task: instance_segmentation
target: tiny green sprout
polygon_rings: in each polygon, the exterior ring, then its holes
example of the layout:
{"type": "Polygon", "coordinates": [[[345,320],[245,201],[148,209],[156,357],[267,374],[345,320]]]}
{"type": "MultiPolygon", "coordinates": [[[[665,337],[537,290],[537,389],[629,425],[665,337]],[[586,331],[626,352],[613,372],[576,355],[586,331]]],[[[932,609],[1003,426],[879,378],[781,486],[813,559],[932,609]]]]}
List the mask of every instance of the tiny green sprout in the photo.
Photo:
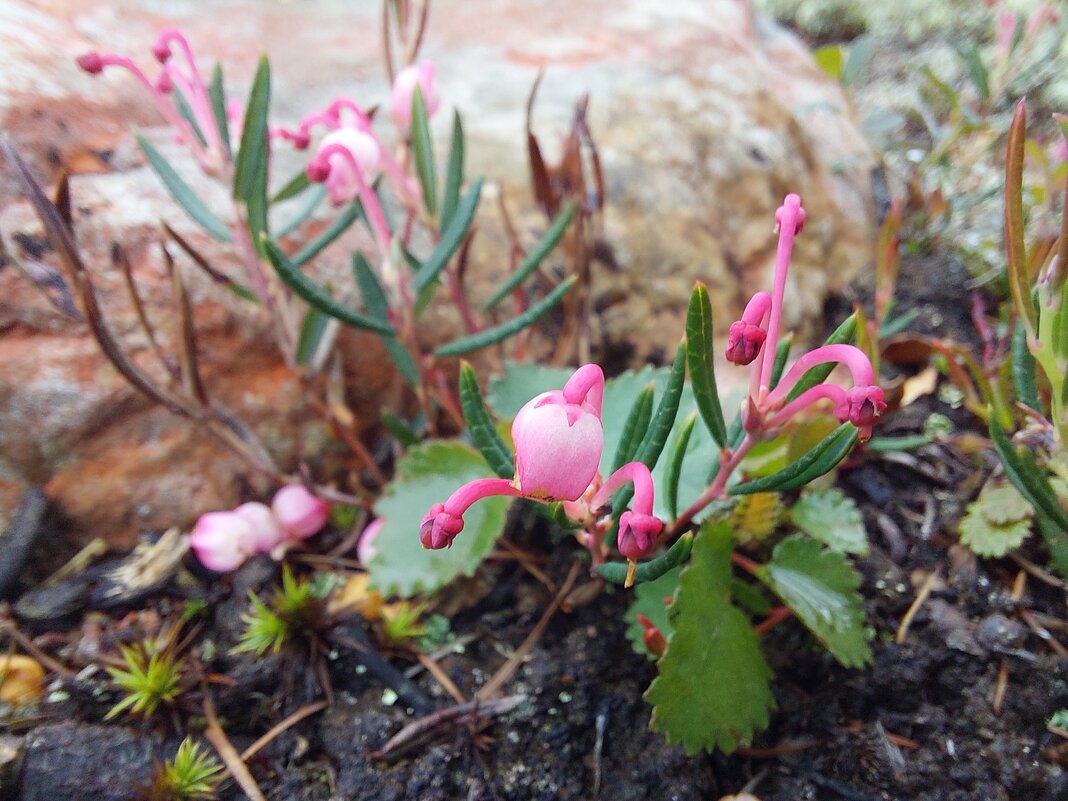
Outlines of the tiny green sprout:
{"type": "Polygon", "coordinates": [[[1068,709],[1062,708],[1053,713],[1047,721],[1047,726],[1064,730],[1068,730],[1068,709]]]}
{"type": "Polygon", "coordinates": [[[427,632],[427,628],[420,622],[420,618],[426,607],[426,603],[414,605],[404,602],[400,602],[388,614],[384,609],[382,617],[383,632],[387,642],[392,646],[397,646],[409,640],[424,636],[427,632]]]}
{"type": "Polygon", "coordinates": [[[180,619],[182,623],[190,622],[206,615],[209,609],[209,603],[204,599],[191,599],[186,601],[182,609],[180,619]]]}
{"type": "Polygon", "coordinates": [[[107,668],[116,683],[127,695],[107,713],[105,719],[110,719],[127,710],[148,717],[154,713],[161,703],[171,704],[178,695],[183,661],[168,649],[158,650],[151,643],[143,643],[135,647],[123,646],[121,650],[126,668],[107,668]]]}
{"type": "Polygon", "coordinates": [[[313,632],[322,627],[324,620],[323,600],[318,596],[313,580],[296,578],[287,564],[283,569],[282,586],[276,588],[270,603],[265,603],[250,591],[251,610],[242,616],[246,628],[238,644],[232,649],[231,653],[253,653],[259,656],[271,651],[278,652],[290,637],[296,634],[313,632]]]}
{"type": "Polygon", "coordinates": [[[152,780],[145,794],[148,801],[202,801],[215,798],[215,789],[221,777],[222,765],[199,744],[187,737],[180,744],[174,759],[158,765],[152,780]]]}

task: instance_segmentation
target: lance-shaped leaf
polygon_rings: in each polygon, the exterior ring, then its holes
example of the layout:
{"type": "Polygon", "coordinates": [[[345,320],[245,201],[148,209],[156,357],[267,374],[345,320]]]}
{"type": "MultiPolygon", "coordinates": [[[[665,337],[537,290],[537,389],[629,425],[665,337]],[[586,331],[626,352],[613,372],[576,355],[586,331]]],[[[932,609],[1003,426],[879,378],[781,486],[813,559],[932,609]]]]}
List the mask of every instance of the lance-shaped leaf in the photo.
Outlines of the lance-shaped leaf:
{"type": "MultiPolygon", "coordinates": [[[[638,564],[634,574],[634,583],[638,584],[657,580],[666,573],[683,564],[691,552],[694,538],[690,531],[680,537],[666,552],[654,559],[638,564]]],[[[618,562],[607,562],[598,566],[595,571],[608,582],[625,586],[629,568],[628,563],[618,562]]]]}
{"type": "Polygon", "coordinates": [[[729,526],[706,524],[695,541],[689,565],[683,570],[669,616],[674,630],[666,651],[658,663],[659,674],[644,696],[653,706],[651,728],[666,735],[671,743],[682,743],[688,755],[718,747],[727,753],[750,741],[754,732],[767,726],[774,699],[768,686],[772,674],[761,651],[759,639],[744,614],[729,603],[731,581],[730,558],[733,543],[729,526]]]}
{"type": "Polygon", "coordinates": [[[392,335],[396,333],[388,322],[362,314],[332,298],[328,292],[299,271],[273,241],[263,235],[262,241],[265,245],[268,259],[284,283],[291,288],[293,292],[310,304],[342,322],[355,327],[392,335]]]}
{"type": "Polygon", "coordinates": [[[790,509],[791,520],[799,529],[833,549],[840,552],[862,555],[868,554],[868,542],[861,514],[854,501],[837,488],[805,493],[790,509]]]}
{"type": "Polygon", "coordinates": [[[350,227],[363,213],[362,203],[357,199],[344,210],[327,228],[297,251],[290,260],[295,267],[301,267],[312,259],[328,246],[350,227]]]}
{"type": "Polygon", "coordinates": [[[1037,325],[1037,317],[1031,295],[1031,283],[1027,263],[1023,201],[1023,172],[1026,138],[1026,100],[1021,100],[1016,107],[1009,131],[1006,158],[1005,198],[1004,205],[1008,282],[1015,307],[1030,336],[1034,336],[1037,325]]]}
{"type": "MultiPolygon", "coordinates": [[[[837,361],[814,366],[804,373],[787,395],[788,400],[793,400],[809,389],[825,381],[837,365],[837,361]]],[[[850,343],[856,330],[856,314],[852,314],[836,328],[826,340],[825,345],[850,343]]]]}
{"type": "Polygon", "coordinates": [[[1043,411],[1040,404],[1036,380],[1036,360],[1029,350],[1027,342],[1027,333],[1023,324],[1018,321],[1011,342],[1011,372],[1017,401],[1037,411],[1043,411]]]}
{"type": "Polygon", "coordinates": [[[228,158],[231,154],[229,123],[227,113],[223,70],[220,62],[216,62],[213,69],[211,81],[208,89],[214,118],[223,149],[228,158]]]}
{"type": "Polygon", "coordinates": [[[464,133],[460,116],[458,112],[454,112],[453,127],[450,153],[446,173],[446,181],[442,201],[440,225],[442,230],[447,228],[453,217],[459,202],[459,196],[463,178],[465,149],[464,140],[464,133]]]}
{"type": "MultiPolygon", "coordinates": [[[[365,307],[371,316],[385,323],[389,324],[389,302],[374,272],[361,252],[357,251],[353,253],[353,268],[355,280],[365,307]]],[[[408,349],[392,334],[378,332],[391,360],[411,387],[418,387],[420,380],[419,368],[408,349]]]]}
{"type": "Polygon", "coordinates": [[[772,390],[778,385],[784,371],[786,362],[788,358],[793,338],[793,331],[780,339],[776,349],[776,353],[769,380],[769,386],[772,390]]]}
{"type": "Polygon", "coordinates": [[[727,441],[726,428],[714,374],[713,353],[713,322],[711,305],[707,287],[702,283],[698,282],[691,296],[686,322],[687,355],[690,378],[697,407],[716,444],[721,448],[725,447],[727,441]]]}
{"type": "Polygon", "coordinates": [[[233,195],[235,199],[251,203],[263,184],[261,174],[266,174],[268,157],[268,115],[270,99],[270,66],[265,54],[260,59],[250,92],[245,112],[241,139],[235,165],[233,195]]]}
{"type": "Polygon", "coordinates": [[[311,182],[307,175],[306,169],[302,168],[271,197],[271,204],[278,203],[292,198],[298,195],[310,186],[311,182]]]}
{"type": "Polygon", "coordinates": [[[697,417],[697,412],[693,411],[687,416],[672,438],[664,484],[667,497],[666,501],[671,517],[675,519],[678,515],[678,508],[679,484],[682,473],[682,467],[691,436],[693,432],[697,417]]]}
{"type": "Polygon", "coordinates": [[[574,201],[569,201],[564,206],[552,224],[505,282],[483,306],[486,311],[490,311],[502,300],[507,297],[535,271],[545,257],[556,247],[573,218],[576,207],[574,201]]]}
{"type": "Polygon", "coordinates": [[[857,440],[858,432],[850,423],[844,423],[804,456],[771,475],[735,485],[728,490],[731,495],[741,495],[759,492],[783,492],[799,488],[830,471],[848,454],[857,440]]]}
{"type": "Polygon", "coordinates": [[[471,226],[479,202],[482,184],[482,178],[477,178],[459,203],[456,210],[449,223],[445,228],[438,244],[416,273],[413,282],[416,293],[420,293],[432,283],[438,276],[462,242],[471,226]]]}
{"type": "Polygon", "coordinates": [[[284,225],[277,230],[275,238],[280,239],[289,235],[308,220],[326,197],[328,193],[325,183],[316,187],[314,191],[310,193],[303,204],[284,225]]]}
{"type": "Polygon", "coordinates": [[[872,659],[869,644],[871,631],[865,624],[861,597],[857,592],[862,578],[842,554],[824,548],[814,540],[799,534],[788,537],[775,548],[771,562],[760,572],[760,577],[785,603],[844,667],[851,668],[861,667],[872,659]]]}
{"type": "Polygon", "coordinates": [[[417,175],[421,186],[426,211],[432,216],[437,212],[437,184],[435,163],[426,107],[421,88],[417,85],[414,90],[412,98],[411,125],[412,148],[417,175]]]}
{"type": "Polygon", "coordinates": [[[655,385],[651,382],[637,395],[624,423],[622,433],[611,465],[610,472],[614,472],[624,464],[633,460],[644,437],[652,417],[655,385]]]}
{"type": "Polygon", "coordinates": [[[507,322],[464,338],[458,339],[444,345],[434,351],[435,357],[457,356],[475,351],[504,340],[536,322],[558,304],[575,282],[575,276],[570,276],[540,302],[529,308],[521,315],[507,322]]]}
{"type": "Polygon", "coordinates": [[[301,327],[296,350],[296,360],[299,365],[308,365],[313,359],[331,318],[315,306],[309,306],[306,313],[301,327]]]}
{"type": "Polygon", "coordinates": [[[685,339],[679,345],[668,382],[649,427],[635,456],[637,460],[642,462],[651,470],[655,467],[664,448],[677,416],[685,381],[687,356],[688,352],[687,343],[685,339]]]}
{"type": "Polygon", "coordinates": [[[473,441],[494,472],[501,478],[512,478],[515,474],[515,467],[512,453],[499,434],[485,406],[474,369],[468,362],[463,361],[460,368],[459,389],[462,411],[473,441]]]}
{"type": "Polygon", "coordinates": [[[228,228],[193,191],[168,162],[141,134],[137,134],[137,140],[148,161],[174,199],[190,217],[210,235],[220,241],[228,242],[232,239],[228,228]]]}

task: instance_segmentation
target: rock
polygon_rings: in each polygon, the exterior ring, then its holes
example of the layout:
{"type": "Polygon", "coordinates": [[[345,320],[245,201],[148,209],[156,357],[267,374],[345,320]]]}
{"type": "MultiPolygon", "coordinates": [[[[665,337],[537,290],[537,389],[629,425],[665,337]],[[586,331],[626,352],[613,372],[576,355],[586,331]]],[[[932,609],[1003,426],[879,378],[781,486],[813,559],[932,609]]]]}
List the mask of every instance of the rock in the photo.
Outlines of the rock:
{"type": "Polygon", "coordinates": [[[48,507],[47,499],[41,490],[32,486],[26,493],[20,505],[11,529],[4,532],[0,539],[0,598],[10,599],[32,549],[39,536],[44,530],[43,524],[48,507]]]}
{"type": "MultiPolygon", "coordinates": [[[[774,250],[773,213],[786,191],[799,191],[809,212],[788,290],[787,325],[821,329],[822,301],[869,260],[875,225],[868,175],[873,161],[838,85],[822,74],[801,42],[781,28],[747,16],[733,0],[683,0],[669,4],[580,0],[557,6],[505,2],[484,6],[453,0],[436,0],[423,54],[437,61],[443,94],[462,111],[468,135],[468,175],[484,174],[503,192],[529,246],[546,223],[531,201],[523,137],[525,99],[540,68],[546,69],[534,112],[535,128],[551,160],[554,136],[565,131],[579,95],[590,92],[590,123],[606,175],[605,259],[593,267],[594,351],[636,362],[670,357],[680,337],[686,304],[695,278],[709,283],[720,331],[734,319],[750,293],[769,284],[774,250]]],[[[223,59],[230,89],[245,92],[262,42],[273,59],[275,120],[290,124],[343,93],[370,104],[383,100],[387,89],[379,61],[379,6],[330,0],[285,4],[178,2],[168,4],[165,17],[152,7],[59,0],[46,6],[0,5],[0,125],[47,182],[66,164],[80,173],[72,183],[77,231],[116,334],[143,365],[152,362],[119,276],[106,265],[113,240],[126,246],[151,314],[161,317],[160,336],[172,345],[172,298],[158,247],[158,220],[167,219],[221,270],[237,269],[234,253],[204,236],[174,205],[133,144],[130,126],[159,124],[136,82],[121,73],[93,79],[75,68],[73,57],[89,49],[123,52],[147,65],[152,38],[165,26],[176,23],[191,38],[204,60],[223,59]],[[256,34],[234,38],[235,28],[256,34]]],[[[229,507],[268,488],[216,440],[134,393],[100,355],[86,328],[58,314],[12,269],[0,270],[0,509],[10,509],[27,484],[39,483],[73,521],[77,537],[102,536],[121,548],[134,544],[139,529],[187,524],[204,511],[229,507]]],[[[189,283],[210,392],[257,431],[276,460],[287,468],[325,451],[326,430],[305,405],[299,384],[277,359],[263,316],[190,270],[189,283]]],[[[346,333],[342,341],[350,405],[364,434],[375,426],[381,406],[398,403],[397,384],[376,338],[346,333]]],[[[500,284],[508,253],[489,186],[469,276],[474,298],[485,298],[500,284]]],[[[0,186],[0,230],[24,252],[41,249],[40,228],[9,182],[0,186]]],[[[212,207],[226,213],[226,192],[197,174],[164,130],[145,130],[212,207]]],[[[347,274],[351,239],[328,250],[315,266],[321,277],[347,274]]],[[[459,330],[455,314],[437,307],[427,315],[427,337],[441,339],[459,330]]],[[[273,170],[283,180],[301,167],[300,156],[279,147],[273,170]]],[[[443,153],[452,114],[446,109],[433,120],[439,155],[443,153]]],[[[342,468],[316,465],[320,476],[342,468]]]]}
{"type": "Polygon", "coordinates": [[[23,801],[49,801],[62,798],[71,801],[128,801],[136,797],[134,782],[139,780],[148,782],[153,768],[154,738],[122,727],[65,723],[37,728],[27,735],[19,798],[23,801]]]}
{"type": "Polygon", "coordinates": [[[0,736],[0,800],[5,801],[10,801],[15,798],[17,790],[19,772],[23,756],[24,744],[24,737],[4,734],[0,736]]]}

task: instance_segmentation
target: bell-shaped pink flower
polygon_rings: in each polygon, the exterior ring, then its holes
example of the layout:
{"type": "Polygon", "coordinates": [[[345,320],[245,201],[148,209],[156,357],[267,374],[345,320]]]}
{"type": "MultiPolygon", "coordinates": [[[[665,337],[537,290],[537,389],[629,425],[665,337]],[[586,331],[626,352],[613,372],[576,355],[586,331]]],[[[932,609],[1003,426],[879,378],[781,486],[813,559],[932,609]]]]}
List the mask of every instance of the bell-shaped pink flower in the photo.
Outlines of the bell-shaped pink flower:
{"type": "Polygon", "coordinates": [[[424,548],[437,550],[443,548],[451,547],[453,540],[464,528],[462,513],[454,513],[446,510],[446,505],[439,503],[433,505],[421,522],[420,533],[420,541],[424,548]]]}
{"type": "Polygon", "coordinates": [[[617,541],[617,546],[621,555],[630,560],[637,560],[642,559],[652,551],[656,544],[657,538],[663,529],[663,522],[656,516],[628,510],[621,515],[619,522],[617,541]]]}
{"type": "Polygon", "coordinates": [[[268,553],[284,541],[287,537],[271,508],[262,503],[256,502],[251,502],[240,505],[232,512],[245,519],[250,525],[252,529],[252,541],[255,552],[268,553]]]}
{"type": "Polygon", "coordinates": [[[290,484],[280,489],[275,495],[272,501],[272,510],[281,527],[289,539],[302,540],[312,536],[323,528],[329,516],[329,504],[313,495],[302,484],[290,484]]]}
{"type": "Polygon", "coordinates": [[[604,376],[599,366],[590,364],[578,369],[562,390],[542,393],[524,405],[513,422],[512,435],[516,452],[516,483],[524,496],[540,500],[575,501],[587,490],[597,472],[603,448],[603,429],[600,417],[604,383],[604,376]]]}
{"type": "Polygon", "coordinates": [[[730,326],[726,351],[726,358],[734,364],[747,365],[753,362],[757,357],[765,341],[767,335],[765,330],[759,326],[739,320],[735,322],[730,326]]]}
{"type": "Polygon", "coordinates": [[[242,565],[256,550],[256,537],[251,523],[242,515],[230,512],[212,512],[201,515],[190,535],[189,542],[199,561],[208,568],[219,573],[233,571],[242,565]]]}
{"type": "Polygon", "coordinates": [[[397,126],[403,130],[407,130],[411,124],[412,102],[416,86],[420,88],[428,118],[434,115],[441,103],[441,97],[436,84],[434,63],[426,58],[419,63],[407,66],[398,73],[393,84],[390,101],[390,113],[397,126]]]}
{"type": "Polygon", "coordinates": [[[846,413],[848,421],[859,428],[870,430],[887,405],[884,400],[883,390],[877,386],[870,385],[868,386],[856,386],[846,391],[846,413]]]}
{"type": "Polygon", "coordinates": [[[372,559],[376,556],[378,551],[374,543],[384,527],[386,522],[385,518],[380,517],[368,524],[361,535],[357,545],[357,556],[360,563],[365,567],[369,564],[372,559]]]}
{"type": "Polygon", "coordinates": [[[379,165],[381,154],[378,142],[371,134],[353,127],[342,127],[326,135],[321,142],[316,157],[308,164],[308,176],[312,181],[325,182],[332,203],[336,205],[351,203],[360,195],[362,189],[370,184],[379,165]]]}

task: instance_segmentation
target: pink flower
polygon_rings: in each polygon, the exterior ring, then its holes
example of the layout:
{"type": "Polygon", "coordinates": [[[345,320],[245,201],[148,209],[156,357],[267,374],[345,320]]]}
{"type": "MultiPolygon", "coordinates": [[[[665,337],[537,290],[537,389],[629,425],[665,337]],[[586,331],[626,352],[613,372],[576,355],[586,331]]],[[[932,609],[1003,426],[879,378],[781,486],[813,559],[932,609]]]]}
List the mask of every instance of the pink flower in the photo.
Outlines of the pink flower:
{"type": "Polygon", "coordinates": [[[352,202],[367,190],[379,165],[381,156],[379,144],[371,134],[353,127],[343,127],[331,132],[323,138],[316,155],[308,165],[308,176],[312,181],[325,182],[332,203],[340,205],[352,202]]]}
{"type": "Polygon", "coordinates": [[[275,495],[272,501],[273,512],[287,539],[294,540],[303,540],[315,534],[323,528],[329,516],[329,504],[313,495],[301,484],[290,484],[280,489],[275,495]]]}
{"type": "Polygon", "coordinates": [[[228,572],[237,569],[256,551],[256,535],[253,526],[245,516],[231,512],[212,512],[201,515],[190,535],[189,542],[200,562],[208,568],[217,572],[228,572]]]}
{"type": "Polygon", "coordinates": [[[428,118],[432,117],[440,106],[441,98],[435,81],[435,66],[430,60],[425,59],[419,63],[407,66],[396,75],[391,92],[390,105],[390,113],[398,128],[406,130],[410,127],[413,98],[416,86],[420,88],[428,118]]]}
{"type": "Polygon", "coordinates": [[[580,368],[561,390],[542,393],[527,403],[517,414],[512,427],[512,435],[516,451],[516,484],[525,497],[547,500],[575,501],[587,490],[596,474],[603,447],[603,430],[600,417],[604,383],[604,377],[600,367],[591,364],[580,368]]]}
{"type": "Polygon", "coordinates": [[[377,549],[374,545],[374,541],[379,535],[384,527],[386,522],[385,518],[380,517],[371,522],[364,530],[357,544],[357,556],[360,564],[366,567],[377,554],[377,549]]]}
{"type": "Polygon", "coordinates": [[[272,510],[263,503],[251,502],[239,506],[232,512],[248,522],[252,529],[254,552],[268,553],[286,539],[286,535],[272,510]]]}

